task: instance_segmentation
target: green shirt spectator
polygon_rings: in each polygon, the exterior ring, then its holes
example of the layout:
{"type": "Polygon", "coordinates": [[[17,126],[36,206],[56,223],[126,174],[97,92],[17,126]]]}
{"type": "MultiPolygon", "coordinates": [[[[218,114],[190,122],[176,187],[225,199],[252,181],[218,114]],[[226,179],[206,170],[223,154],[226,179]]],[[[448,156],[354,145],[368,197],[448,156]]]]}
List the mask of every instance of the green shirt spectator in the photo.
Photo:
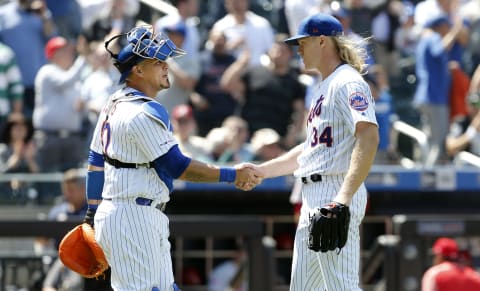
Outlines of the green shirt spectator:
{"type": "Polygon", "coordinates": [[[23,103],[23,96],[24,88],[22,84],[21,74],[17,65],[14,52],[6,45],[0,42],[0,130],[2,130],[8,118],[11,113],[22,113],[23,103]]]}

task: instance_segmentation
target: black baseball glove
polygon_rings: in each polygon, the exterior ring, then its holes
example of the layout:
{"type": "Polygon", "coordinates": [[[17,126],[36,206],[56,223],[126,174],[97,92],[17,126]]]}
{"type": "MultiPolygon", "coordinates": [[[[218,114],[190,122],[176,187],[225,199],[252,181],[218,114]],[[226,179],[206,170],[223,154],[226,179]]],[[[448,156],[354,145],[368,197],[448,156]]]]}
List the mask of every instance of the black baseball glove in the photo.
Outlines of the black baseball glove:
{"type": "Polygon", "coordinates": [[[309,232],[309,237],[308,248],[316,252],[320,251],[325,252],[335,250],[338,248],[339,252],[345,245],[347,241],[350,218],[350,214],[349,207],[343,204],[335,202],[332,202],[316,210],[310,218],[310,223],[308,228],[309,232]]]}

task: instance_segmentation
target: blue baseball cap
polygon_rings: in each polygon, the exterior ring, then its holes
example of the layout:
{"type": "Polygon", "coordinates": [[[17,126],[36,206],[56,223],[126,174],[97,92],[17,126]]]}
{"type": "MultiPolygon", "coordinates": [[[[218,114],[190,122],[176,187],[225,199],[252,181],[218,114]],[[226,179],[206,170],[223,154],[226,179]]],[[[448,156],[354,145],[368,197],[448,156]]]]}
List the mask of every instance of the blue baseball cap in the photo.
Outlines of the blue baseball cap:
{"type": "Polygon", "coordinates": [[[307,37],[324,35],[325,36],[337,36],[343,34],[343,28],[341,22],[333,16],[328,14],[324,14],[320,13],[306,18],[302,21],[299,27],[298,34],[283,41],[289,45],[298,45],[298,40],[307,37]]]}
{"type": "Polygon", "coordinates": [[[163,27],[163,30],[167,33],[177,33],[185,37],[187,32],[187,28],[184,22],[182,21],[179,21],[165,25],[165,27],[163,27]]]}
{"type": "Polygon", "coordinates": [[[442,14],[435,16],[426,21],[424,25],[425,28],[434,28],[440,25],[444,24],[451,25],[451,21],[450,20],[446,14],[442,14]]]}

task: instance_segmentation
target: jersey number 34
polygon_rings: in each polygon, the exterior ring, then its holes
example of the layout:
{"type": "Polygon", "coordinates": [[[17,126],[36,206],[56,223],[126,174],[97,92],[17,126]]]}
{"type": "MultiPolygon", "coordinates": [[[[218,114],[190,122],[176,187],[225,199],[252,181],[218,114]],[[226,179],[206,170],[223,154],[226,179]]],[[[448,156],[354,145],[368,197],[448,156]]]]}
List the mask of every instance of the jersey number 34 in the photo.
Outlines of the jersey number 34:
{"type": "Polygon", "coordinates": [[[325,144],[325,146],[330,147],[331,147],[333,143],[332,132],[332,128],[331,126],[327,126],[319,135],[319,130],[315,127],[313,127],[312,132],[312,136],[311,147],[315,147],[319,144],[325,144]]]}

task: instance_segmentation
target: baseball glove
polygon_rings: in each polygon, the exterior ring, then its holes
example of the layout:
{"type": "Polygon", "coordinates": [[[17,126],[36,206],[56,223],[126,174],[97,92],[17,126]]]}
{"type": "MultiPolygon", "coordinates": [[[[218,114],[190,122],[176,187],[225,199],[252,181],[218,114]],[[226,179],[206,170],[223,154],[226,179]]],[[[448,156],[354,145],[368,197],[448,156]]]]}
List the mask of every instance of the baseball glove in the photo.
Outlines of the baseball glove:
{"type": "Polygon", "coordinates": [[[308,228],[309,234],[308,248],[316,252],[320,251],[325,252],[335,250],[338,248],[339,252],[340,252],[347,242],[350,219],[350,212],[348,206],[336,202],[332,202],[316,210],[310,218],[310,223],[308,228]]]}
{"type": "Polygon", "coordinates": [[[89,278],[94,278],[103,274],[108,268],[108,263],[101,248],[95,240],[94,234],[94,230],[88,223],[82,223],[66,234],[59,245],[59,256],[64,265],[84,277],[89,278]]]}

